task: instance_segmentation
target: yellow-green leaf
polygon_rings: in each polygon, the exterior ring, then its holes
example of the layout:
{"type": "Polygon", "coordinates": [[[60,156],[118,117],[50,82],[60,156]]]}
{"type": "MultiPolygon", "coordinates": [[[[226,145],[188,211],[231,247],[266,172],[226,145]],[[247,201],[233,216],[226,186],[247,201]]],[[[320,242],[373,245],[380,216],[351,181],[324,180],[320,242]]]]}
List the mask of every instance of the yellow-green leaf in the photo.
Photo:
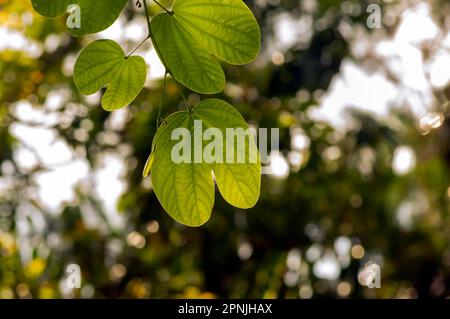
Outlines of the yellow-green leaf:
{"type": "Polygon", "coordinates": [[[174,78],[193,91],[209,94],[217,93],[223,90],[225,83],[223,71],[213,55],[231,64],[244,64],[253,61],[258,55],[260,48],[260,30],[257,22],[251,11],[242,0],[176,0],[171,13],[163,13],[153,18],[151,25],[155,45],[164,63],[174,78]]]}
{"type": "Polygon", "coordinates": [[[154,190],[161,204],[171,217],[182,224],[193,227],[201,226],[209,220],[214,202],[214,187],[211,168],[206,164],[200,163],[199,164],[183,163],[177,164],[172,161],[171,152],[177,142],[171,139],[172,130],[178,128],[185,128],[191,131],[193,123],[191,116],[186,112],[180,112],[171,115],[159,129],[157,135],[157,141],[151,175],[154,190]]]}
{"type": "Polygon", "coordinates": [[[153,151],[148,160],[143,175],[147,176],[151,169],[152,184],[156,195],[164,208],[172,218],[183,224],[195,227],[204,224],[210,217],[214,201],[213,171],[220,192],[226,201],[239,208],[245,209],[253,207],[259,198],[261,177],[261,167],[259,155],[253,136],[247,134],[248,126],[237,110],[223,101],[215,99],[210,99],[199,103],[191,112],[179,112],[170,116],[158,130],[153,143],[153,151]],[[211,128],[217,133],[222,135],[223,143],[218,153],[222,155],[222,161],[208,161],[203,153],[211,141],[202,134],[211,128]],[[174,160],[173,153],[176,146],[187,141],[190,147],[186,148],[189,160],[181,162],[174,160]],[[237,147],[237,143],[227,144],[228,130],[232,132],[243,132],[238,135],[243,140],[242,148],[237,147]],[[178,133],[173,137],[174,131],[181,128],[186,133],[181,142],[178,133]],[[195,153],[196,143],[201,146],[201,158],[196,157],[195,153]],[[229,152],[234,154],[232,162],[227,161],[229,152]],[[198,140],[198,125],[201,125],[200,140],[198,140]],[[242,157],[244,159],[242,163],[237,160],[242,157]]]}
{"type": "Polygon", "coordinates": [[[177,20],[167,13],[163,13],[158,15],[152,19],[151,25],[154,37],[165,64],[169,69],[174,78],[192,90],[201,93],[217,93],[223,90],[225,83],[225,76],[220,65],[211,55],[211,54],[198,45],[196,40],[187,32],[183,28],[177,20]]]}
{"type": "Polygon", "coordinates": [[[146,65],[144,60],[140,57],[134,56],[126,58],[122,49],[117,43],[111,40],[99,40],[93,42],[84,48],[80,54],[75,64],[74,71],[74,81],[81,93],[88,95],[94,94],[103,87],[107,86],[108,88],[102,100],[102,105],[106,111],[112,111],[128,105],[133,101],[142,89],[146,78],[146,65]]]}
{"type": "Polygon", "coordinates": [[[127,0],[31,0],[34,10],[44,16],[50,18],[56,18],[65,14],[68,9],[69,5],[78,5],[80,10],[79,9],[80,28],[68,28],[68,30],[72,35],[79,36],[96,33],[106,29],[114,23],[127,3],[127,0]]]}
{"type": "Polygon", "coordinates": [[[146,64],[144,58],[137,56],[133,56],[124,60],[119,69],[108,86],[108,88],[102,99],[102,105],[105,110],[112,111],[128,105],[132,102],[143,88],[146,78],[146,64]]]}
{"type": "Polygon", "coordinates": [[[242,0],[178,0],[173,5],[174,16],[184,28],[188,32],[198,41],[200,45],[221,59],[232,64],[245,64],[254,60],[258,55],[260,48],[260,30],[257,22],[252,12],[245,4],[242,0]]]}
{"type": "MultiPolygon", "coordinates": [[[[214,163],[212,166],[217,184],[220,192],[224,199],[232,205],[239,208],[246,209],[253,207],[257,203],[260,194],[261,172],[261,166],[260,159],[254,137],[248,129],[248,126],[238,111],[230,105],[221,100],[215,99],[209,99],[199,104],[195,109],[194,115],[203,121],[205,129],[212,128],[217,128],[222,132],[223,136],[227,136],[227,128],[234,128],[236,141],[239,139],[246,141],[240,144],[236,142],[231,145],[234,149],[234,161],[230,163],[214,163]],[[246,147],[241,150],[236,149],[236,145],[242,145],[246,147]],[[245,163],[239,163],[240,157],[245,163]]],[[[227,149],[227,144],[224,142],[223,154],[228,155],[232,149],[227,149]]]]}

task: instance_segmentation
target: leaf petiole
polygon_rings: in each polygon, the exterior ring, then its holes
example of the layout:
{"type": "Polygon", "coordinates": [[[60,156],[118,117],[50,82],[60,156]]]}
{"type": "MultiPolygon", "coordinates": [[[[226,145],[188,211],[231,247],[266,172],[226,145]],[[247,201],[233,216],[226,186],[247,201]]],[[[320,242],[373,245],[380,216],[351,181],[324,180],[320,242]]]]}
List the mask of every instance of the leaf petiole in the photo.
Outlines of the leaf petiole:
{"type": "Polygon", "coordinates": [[[192,114],[192,109],[190,104],[185,95],[181,87],[180,88],[180,83],[174,78],[173,77],[172,73],[171,75],[175,83],[176,84],[181,96],[186,104],[187,108],[190,114],[191,112],[192,114]]]}
{"type": "Polygon", "coordinates": [[[167,13],[171,15],[175,14],[174,13],[173,11],[169,10],[162,5],[159,1],[155,0],[153,0],[157,5],[167,13]]]}
{"type": "Polygon", "coordinates": [[[137,51],[149,38],[150,40],[150,35],[148,35],[134,50],[125,57],[125,59],[127,59],[137,51]]]}

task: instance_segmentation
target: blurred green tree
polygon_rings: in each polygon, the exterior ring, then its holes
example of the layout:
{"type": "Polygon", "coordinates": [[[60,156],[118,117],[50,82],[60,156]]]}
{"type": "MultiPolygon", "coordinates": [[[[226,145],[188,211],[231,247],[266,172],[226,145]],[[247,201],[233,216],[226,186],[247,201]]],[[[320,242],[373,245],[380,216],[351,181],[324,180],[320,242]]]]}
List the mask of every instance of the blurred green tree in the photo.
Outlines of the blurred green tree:
{"type": "MultiPolygon", "coordinates": [[[[354,107],[344,130],[313,117],[313,112],[346,60],[361,64],[369,73],[381,68],[398,88],[405,83],[390,71],[389,61],[380,59],[370,48],[365,54],[355,53],[354,42],[394,37],[403,11],[412,4],[401,1],[382,6],[388,19],[382,30],[368,30],[365,24],[368,1],[264,1],[248,2],[260,23],[263,35],[263,52],[257,62],[245,67],[223,66],[229,83],[220,97],[234,104],[249,122],[257,127],[280,127],[281,151],[275,176],[263,176],[261,198],[256,207],[247,212],[230,207],[217,195],[212,219],[201,229],[186,228],[174,222],[161,208],[148,180],[142,180],[141,175],[155,131],[162,80],[152,80],[126,112],[109,114],[99,107],[99,97],[88,99],[78,93],[72,80],[71,67],[85,40],[68,37],[63,20],[47,20],[34,15],[28,1],[0,0],[0,34],[7,33],[11,43],[25,43],[20,47],[0,45],[0,298],[98,297],[117,298],[213,297],[290,298],[353,297],[358,298],[385,297],[448,297],[450,292],[449,206],[450,202],[449,86],[433,90],[433,104],[418,125],[414,114],[405,109],[391,109],[387,121],[354,107]],[[74,192],[54,208],[42,200],[42,185],[48,173],[80,161],[88,176],[73,186],[74,192]],[[35,149],[36,139],[20,139],[20,131],[27,128],[67,145],[73,156],[60,163],[52,163],[35,149]],[[358,284],[358,274],[369,260],[380,264],[382,270],[381,289],[370,289],[358,284]],[[65,286],[66,266],[73,263],[80,265],[82,272],[82,289],[70,290],[65,286]],[[284,23],[300,32],[292,39],[280,41],[284,23]],[[108,183],[116,183],[121,195],[115,212],[115,194],[109,192],[108,183]],[[115,169],[103,170],[111,164],[115,169]]],[[[176,83],[168,81],[163,108],[164,117],[182,107],[176,83]]],[[[448,2],[431,1],[433,19],[443,32],[448,32],[448,2]]],[[[121,23],[131,25],[142,18],[142,11],[130,2],[121,23]]],[[[55,203],[59,188],[71,178],[67,170],[52,179],[55,203]]],[[[433,42],[419,49],[425,62],[439,49],[433,42]]],[[[201,96],[185,90],[192,104],[200,100],[201,96]]],[[[131,37],[124,37],[123,46],[132,48],[135,42],[131,37]]],[[[150,52],[151,48],[143,46],[141,52],[150,52]]],[[[158,12],[158,6],[151,6],[152,13],[158,12]]]]}

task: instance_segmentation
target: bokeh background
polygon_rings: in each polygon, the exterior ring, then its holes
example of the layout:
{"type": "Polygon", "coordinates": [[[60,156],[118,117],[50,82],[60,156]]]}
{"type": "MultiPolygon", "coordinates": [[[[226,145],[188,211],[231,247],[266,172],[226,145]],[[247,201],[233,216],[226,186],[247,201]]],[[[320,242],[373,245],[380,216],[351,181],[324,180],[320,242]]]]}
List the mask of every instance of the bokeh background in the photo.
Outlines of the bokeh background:
{"type": "MultiPolygon", "coordinates": [[[[88,97],[78,94],[72,79],[72,66],[81,48],[94,39],[109,38],[118,41],[129,53],[147,34],[143,10],[132,0],[117,22],[103,33],[76,39],[66,34],[65,19],[47,20],[33,13],[29,0],[0,0],[0,298],[224,298],[445,298],[450,296],[450,118],[450,5],[448,1],[388,0],[384,1],[286,0],[266,0],[246,1],[261,24],[263,48],[259,59],[248,66],[225,66],[228,82],[220,97],[233,104],[254,127],[280,127],[281,152],[272,155],[271,166],[275,174],[263,177],[261,198],[255,209],[240,211],[227,204],[216,191],[216,202],[210,222],[196,230],[176,224],[161,208],[153,192],[150,180],[140,178],[153,139],[164,70],[149,42],[137,52],[146,58],[150,74],[144,90],[130,107],[108,114],[99,105],[101,93],[88,97]],[[381,266],[381,289],[370,289],[358,283],[358,275],[370,261],[381,266]],[[375,3],[382,8],[382,27],[374,30],[367,27],[367,5],[375,3]],[[82,289],[68,288],[66,267],[72,263],[81,267],[82,289]]],[[[165,116],[185,106],[175,84],[169,80],[162,109],[165,116]]],[[[185,92],[192,104],[203,97],[185,92]]],[[[153,3],[150,12],[159,12],[153,3]]]]}

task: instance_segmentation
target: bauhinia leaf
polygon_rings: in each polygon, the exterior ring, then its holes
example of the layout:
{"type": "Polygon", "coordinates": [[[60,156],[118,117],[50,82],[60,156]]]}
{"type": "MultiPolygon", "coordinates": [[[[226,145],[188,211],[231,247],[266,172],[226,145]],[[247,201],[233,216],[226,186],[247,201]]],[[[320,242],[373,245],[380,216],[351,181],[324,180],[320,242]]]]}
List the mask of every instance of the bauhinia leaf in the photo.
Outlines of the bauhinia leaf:
{"type": "Polygon", "coordinates": [[[147,68],[145,62],[141,57],[135,56],[126,58],[122,49],[117,43],[111,40],[99,40],[91,43],[81,52],[75,64],[74,71],[74,81],[81,93],[88,95],[93,94],[105,86],[108,86],[107,90],[102,99],[102,105],[105,110],[110,111],[116,110],[130,104],[136,97],[142,89],[146,78],[147,68]]]}
{"type": "Polygon", "coordinates": [[[67,12],[69,5],[78,5],[80,9],[79,12],[80,28],[68,28],[68,30],[72,35],[79,36],[96,33],[101,31],[112,25],[119,16],[128,1],[126,0],[31,0],[34,10],[44,16],[50,18],[56,18],[63,15],[67,12]]]}
{"type": "Polygon", "coordinates": [[[137,56],[133,56],[124,60],[120,68],[117,72],[112,81],[109,83],[108,88],[102,99],[102,105],[105,110],[112,111],[128,105],[133,102],[133,101],[143,88],[146,78],[146,64],[144,58],[137,56]]]}
{"type": "Polygon", "coordinates": [[[194,227],[203,225],[210,217],[214,201],[213,171],[217,182],[219,190],[225,200],[236,207],[246,209],[254,206],[259,198],[261,166],[259,156],[253,136],[248,134],[248,126],[240,114],[230,105],[220,100],[210,99],[200,103],[190,112],[178,112],[168,117],[158,130],[153,144],[154,152],[151,154],[144,170],[144,177],[151,172],[152,183],[156,195],[164,208],[172,218],[183,224],[194,227]],[[188,161],[174,160],[174,154],[178,154],[180,142],[183,146],[182,153],[184,158],[187,154],[188,161]],[[214,152],[207,152],[211,145],[220,145],[214,152]],[[181,136],[179,132],[173,135],[175,131],[181,129],[185,132],[181,136]],[[198,154],[196,145],[200,145],[200,158],[198,154]],[[208,137],[207,131],[216,133],[208,137]],[[214,155],[208,159],[208,154],[214,155]],[[241,164],[238,159],[244,159],[241,164]],[[199,124],[201,129],[199,134],[199,124]]]}
{"type": "Polygon", "coordinates": [[[34,10],[38,13],[48,18],[55,18],[60,16],[64,14],[71,3],[75,3],[77,1],[65,0],[55,0],[51,1],[47,0],[31,0],[34,10]]]}
{"type": "Polygon", "coordinates": [[[151,24],[154,37],[165,63],[169,68],[174,78],[192,90],[201,93],[217,93],[223,90],[225,83],[225,75],[219,63],[213,58],[211,54],[198,45],[196,40],[191,36],[171,14],[160,14],[153,18],[151,24]]]}
{"type": "Polygon", "coordinates": [[[156,137],[158,141],[156,145],[151,178],[154,190],[163,207],[173,219],[181,223],[190,226],[199,226],[205,223],[210,217],[214,201],[214,186],[212,176],[212,172],[208,164],[198,163],[200,164],[183,163],[177,164],[172,161],[171,152],[173,148],[178,142],[171,139],[172,130],[179,128],[185,128],[192,131],[193,122],[188,112],[180,112],[171,115],[159,129],[156,137]]]}
{"type": "Polygon", "coordinates": [[[87,95],[93,94],[110,82],[121,66],[124,60],[124,53],[121,47],[115,42],[111,40],[99,40],[91,43],[83,49],[78,58],[74,67],[74,80],[80,92],[87,95]]]}
{"type": "Polygon", "coordinates": [[[244,209],[250,208],[254,206],[259,198],[260,193],[261,171],[261,166],[259,154],[252,132],[248,130],[248,126],[238,111],[230,105],[221,100],[215,99],[209,99],[199,104],[195,110],[194,115],[201,119],[206,129],[213,128],[218,128],[227,141],[231,137],[227,133],[227,129],[232,128],[235,134],[233,135],[234,143],[230,144],[224,143],[222,153],[226,156],[234,155],[232,161],[228,163],[225,158],[224,163],[213,163],[212,166],[218,187],[221,194],[227,202],[236,207],[244,209]],[[246,139],[245,142],[239,143],[239,139],[243,140],[246,139]],[[244,149],[236,149],[242,145],[244,149]]]}
{"type": "Polygon", "coordinates": [[[242,0],[176,0],[173,7],[173,14],[165,13],[156,16],[151,23],[155,42],[163,61],[175,78],[190,89],[197,92],[210,94],[222,91],[225,84],[225,79],[220,66],[211,55],[213,54],[226,62],[233,64],[242,64],[249,63],[257,57],[260,49],[260,31],[256,20],[252,13],[242,0]]]}
{"type": "Polygon", "coordinates": [[[245,4],[242,0],[178,0],[173,5],[174,16],[187,31],[206,49],[221,59],[232,64],[245,64],[254,60],[258,55],[260,48],[260,30],[257,22],[252,12],[245,4]]]}

